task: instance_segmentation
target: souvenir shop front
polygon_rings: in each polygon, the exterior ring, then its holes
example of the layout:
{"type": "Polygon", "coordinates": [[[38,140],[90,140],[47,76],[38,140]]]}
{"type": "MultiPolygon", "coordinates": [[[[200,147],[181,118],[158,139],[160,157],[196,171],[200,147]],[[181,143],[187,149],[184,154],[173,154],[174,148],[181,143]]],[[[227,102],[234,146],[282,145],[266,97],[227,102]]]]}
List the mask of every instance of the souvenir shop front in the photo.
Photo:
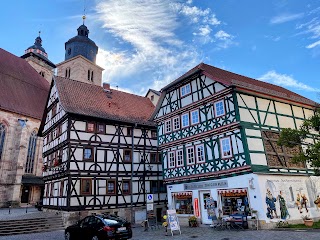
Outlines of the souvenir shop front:
{"type": "Polygon", "coordinates": [[[242,188],[238,189],[220,189],[218,190],[218,194],[219,206],[221,206],[221,214],[224,216],[236,213],[245,213],[246,215],[250,215],[250,207],[248,195],[248,192],[246,188],[242,188]]]}

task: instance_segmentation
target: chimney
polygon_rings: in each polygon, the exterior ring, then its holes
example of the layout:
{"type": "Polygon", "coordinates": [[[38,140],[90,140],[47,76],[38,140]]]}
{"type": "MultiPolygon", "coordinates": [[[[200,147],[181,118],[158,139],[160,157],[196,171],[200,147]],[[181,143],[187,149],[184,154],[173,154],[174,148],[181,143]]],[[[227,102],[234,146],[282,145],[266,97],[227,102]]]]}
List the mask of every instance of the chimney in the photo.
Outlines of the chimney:
{"type": "Polygon", "coordinates": [[[103,88],[104,92],[110,92],[110,84],[108,83],[103,83],[103,88]]]}

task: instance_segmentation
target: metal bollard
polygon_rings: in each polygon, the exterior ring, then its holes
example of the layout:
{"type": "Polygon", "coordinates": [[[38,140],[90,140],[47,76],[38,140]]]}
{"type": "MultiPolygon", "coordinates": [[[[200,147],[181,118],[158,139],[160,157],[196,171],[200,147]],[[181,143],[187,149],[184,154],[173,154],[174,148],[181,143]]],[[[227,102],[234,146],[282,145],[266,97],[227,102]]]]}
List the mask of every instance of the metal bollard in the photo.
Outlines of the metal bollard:
{"type": "Polygon", "coordinates": [[[27,203],[26,210],[26,214],[28,210],[28,204],[30,203],[27,203]]]}
{"type": "Polygon", "coordinates": [[[9,214],[11,214],[11,205],[9,205],[9,214]]]}

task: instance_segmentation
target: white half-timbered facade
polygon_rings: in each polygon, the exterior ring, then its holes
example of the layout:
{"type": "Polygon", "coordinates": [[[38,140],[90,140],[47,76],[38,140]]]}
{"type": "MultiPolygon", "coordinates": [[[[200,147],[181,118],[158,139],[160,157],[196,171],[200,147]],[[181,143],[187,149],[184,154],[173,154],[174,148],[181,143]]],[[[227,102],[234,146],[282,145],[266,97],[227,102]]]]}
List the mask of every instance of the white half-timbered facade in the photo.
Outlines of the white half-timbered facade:
{"type": "Polygon", "coordinates": [[[43,202],[45,208],[60,209],[68,211],[91,210],[102,210],[128,217],[134,212],[137,221],[146,219],[146,194],[153,194],[153,201],[155,214],[161,215],[162,209],[165,205],[166,200],[166,191],[162,179],[162,166],[159,158],[156,127],[149,119],[154,109],[153,103],[147,98],[134,95],[111,89],[107,84],[102,87],[55,76],[51,89],[44,118],[42,124],[42,133],[44,138],[43,151],[44,166],[43,173],[45,184],[45,190],[43,202]]]}
{"type": "MultiPolygon", "coordinates": [[[[293,155],[301,150],[298,148],[290,149],[277,146],[280,129],[285,128],[292,128],[297,129],[305,119],[312,115],[315,107],[315,102],[280,87],[236,74],[220,69],[202,63],[165,87],[161,91],[161,96],[153,116],[158,126],[158,141],[163,161],[163,172],[164,180],[167,184],[168,200],[169,209],[175,209],[181,218],[196,215],[204,224],[212,224],[212,218],[219,216],[227,216],[236,212],[248,213],[250,219],[252,214],[251,209],[257,210],[259,219],[268,223],[287,219],[300,220],[302,214],[310,214],[312,218],[320,216],[314,203],[320,192],[320,179],[316,177],[309,177],[315,173],[306,164],[292,162],[293,155]],[[308,199],[306,204],[302,203],[301,198],[308,199]],[[296,211],[298,202],[301,206],[296,211]]],[[[309,142],[317,141],[319,135],[310,135],[309,142]]]]}

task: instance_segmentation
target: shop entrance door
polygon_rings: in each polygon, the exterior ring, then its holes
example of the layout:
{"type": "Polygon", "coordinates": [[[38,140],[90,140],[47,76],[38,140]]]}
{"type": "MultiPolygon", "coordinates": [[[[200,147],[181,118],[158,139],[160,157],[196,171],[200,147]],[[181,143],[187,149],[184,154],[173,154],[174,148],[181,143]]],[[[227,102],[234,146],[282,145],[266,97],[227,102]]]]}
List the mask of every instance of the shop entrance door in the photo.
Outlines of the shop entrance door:
{"type": "Polygon", "coordinates": [[[210,219],[209,218],[208,212],[206,206],[206,199],[211,197],[210,191],[201,191],[199,192],[200,198],[200,205],[201,215],[201,219],[203,224],[212,224],[212,220],[210,219]]]}

